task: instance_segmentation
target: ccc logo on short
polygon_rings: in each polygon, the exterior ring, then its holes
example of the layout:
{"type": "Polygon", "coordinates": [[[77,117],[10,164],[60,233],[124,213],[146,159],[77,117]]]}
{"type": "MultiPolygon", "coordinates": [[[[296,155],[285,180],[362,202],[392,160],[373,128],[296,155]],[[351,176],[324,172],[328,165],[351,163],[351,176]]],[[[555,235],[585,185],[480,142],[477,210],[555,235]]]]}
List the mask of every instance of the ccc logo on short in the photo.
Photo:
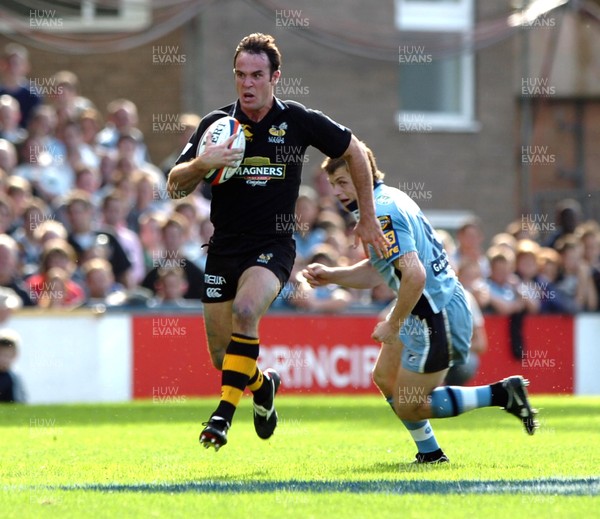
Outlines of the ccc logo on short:
{"type": "Polygon", "coordinates": [[[214,298],[221,297],[221,289],[219,288],[212,288],[212,287],[206,289],[206,296],[209,298],[214,298]]]}

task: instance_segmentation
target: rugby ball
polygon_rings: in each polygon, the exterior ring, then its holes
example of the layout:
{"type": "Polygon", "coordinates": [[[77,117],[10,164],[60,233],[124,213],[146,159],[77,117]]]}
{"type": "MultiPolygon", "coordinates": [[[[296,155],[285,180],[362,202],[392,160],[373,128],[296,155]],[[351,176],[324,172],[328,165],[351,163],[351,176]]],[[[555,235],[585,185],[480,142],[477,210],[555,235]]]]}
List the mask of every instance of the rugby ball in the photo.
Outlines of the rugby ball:
{"type": "MultiPolygon", "coordinates": [[[[246,142],[242,125],[234,117],[226,116],[219,119],[213,123],[207,128],[199,142],[196,155],[200,155],[204,150],[207,143],[209,132],[211,135],[211,144],[220,144],[227,140],[231,135],[237,135],[230,147],[231,148],[240,148],[244,151],[246,142]]],[[[212,169],[205,175],[204,180],[212,185],[216,185],[224,183],[232,177],[241,163],[242,157],[235,166],[224,167],[219,169],[212,169]]]]}

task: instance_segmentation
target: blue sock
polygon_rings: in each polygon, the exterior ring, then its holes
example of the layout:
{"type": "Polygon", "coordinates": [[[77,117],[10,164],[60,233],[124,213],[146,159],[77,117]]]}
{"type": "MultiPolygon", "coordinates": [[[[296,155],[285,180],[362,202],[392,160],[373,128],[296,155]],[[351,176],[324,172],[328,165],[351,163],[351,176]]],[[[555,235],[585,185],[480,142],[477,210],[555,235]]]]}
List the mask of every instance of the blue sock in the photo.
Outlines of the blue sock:
{"type": "Polygon", "coordinates": [[[440,449],[430,424],[428,420],[423,420],[416,422],[401,420],[410,433],[418,449],[418,453],[427,453],[436,451],[440,449]]]}
{"type": "Polygon", "coordinates": [[[492,394],[490,386],[467,387],[457,386],[443,386],[435,389],[431,395],[431,405],[432,413],[435,418],[442,418],[456,416],[474,409],[491,406],[491,402],[492,394]]]}
{"type": "MultiPolygon", "coordinates": [[[[430,424],[428,420],[424,420],[416,422],[401,420],[404,425],[411,435],[420,453],[427,453],[436,451],[440,448],[438,444],[430,424]]],[[[393,397],[386,397],[386,401],[392,408],[395,412],[393,405],[393,397]]]]}

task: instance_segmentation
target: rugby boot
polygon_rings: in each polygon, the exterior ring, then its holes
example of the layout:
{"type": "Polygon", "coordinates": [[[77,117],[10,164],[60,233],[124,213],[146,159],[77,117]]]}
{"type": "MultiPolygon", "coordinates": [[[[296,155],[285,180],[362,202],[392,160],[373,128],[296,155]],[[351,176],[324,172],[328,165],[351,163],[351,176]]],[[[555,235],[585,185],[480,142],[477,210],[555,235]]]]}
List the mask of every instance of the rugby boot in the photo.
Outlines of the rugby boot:
{"type": "Polygon", "coordinates": [[[202,431],[199,438],[200,444],[206,448],[213,447],[217,452],[221,447],[227,443],[227,433],[230,427],[230,425],[225,419],[218,416],[211,416],[210,421],[202,423],[205,427],[202,431]]]}
{"type": "Polygon", "coordinates": [[[263,376],[271,386],[271,395],[269,399],[261,405],[253,402],[254,425],[257,435],[263,439],[267,439],[271,437],[277,425],[278,418],[274,403],[275,396],[281,383],[280,375],[274,369],[270,368],[263,372],[263,376]]]}
{"type": "Polygon", "coordinates": [[[526,431],[529,435],[533,435],[539,424],[535,418],[537,410],[531,408],[526,388],[530,382],[521,376],[512,376],[502,380],[502,387],[507,391],[508,397],[508,401],[505,410],[509,413],[517,417],[523,424],[526,431]]]}
{"type": "Polygon", "coordinates": [[[446,463],[450,461],[448,457],[445,455],[441,449],[432,452],[426,453],[417,453],[416,458],[414,462],[416,464],[437,464],[446,463]]]}

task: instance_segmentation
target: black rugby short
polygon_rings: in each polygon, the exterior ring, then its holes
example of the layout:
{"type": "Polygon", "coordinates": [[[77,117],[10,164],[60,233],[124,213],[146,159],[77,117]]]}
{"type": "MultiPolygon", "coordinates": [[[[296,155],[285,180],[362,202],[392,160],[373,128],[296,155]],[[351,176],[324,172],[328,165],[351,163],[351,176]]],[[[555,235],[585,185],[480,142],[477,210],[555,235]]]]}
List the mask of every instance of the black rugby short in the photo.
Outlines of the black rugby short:
{"type": "Polygon", "coordinates": [[[224,254],[211,252],[209,245],[205,269],[202,301],[205,303],[229,301],[235,298],[239,279],[244,271],[251,267],[256,266],[264,267],[274,273],[279,280],[282,289],[289,278],[295,261],[295,243],[293,238],[281,239],[256,244],[242,252],[238,249],[235,254],[224,254]]]}

